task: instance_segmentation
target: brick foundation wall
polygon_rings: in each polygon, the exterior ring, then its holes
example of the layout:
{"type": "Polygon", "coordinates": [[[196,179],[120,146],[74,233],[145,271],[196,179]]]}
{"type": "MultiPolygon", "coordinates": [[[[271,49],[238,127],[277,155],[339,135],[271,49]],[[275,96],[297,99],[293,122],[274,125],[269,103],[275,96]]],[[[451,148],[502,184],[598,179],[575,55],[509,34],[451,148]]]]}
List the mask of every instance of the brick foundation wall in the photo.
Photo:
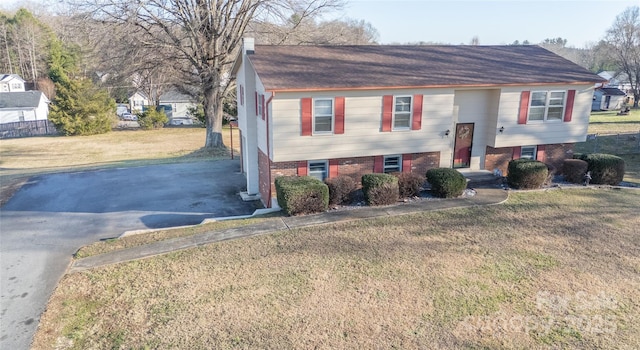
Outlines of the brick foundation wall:
{"type": "MultiPolygon", "coordinates": [[[[263,169],[269,168],[271,172],[271,192],[272,196],[276,195],[274,180],[279,176],[296,176],[298,168],[298,161],[280,162],[270,162],[267,156],[259,150],[260,176],[260,191],[266,207],[268,204],[266,200],[268,195],[268,174],[263,174],[263,169]]],[[[361,180],[362,175],[374,172],[374,156],[364,157],[342,158],[338,159],[338,176],[344,175],[352,177],[359,185],[361,180]]],[[[440,158],[440,152],[428,152],[426,153],[418,153],[412,154],[412,172],[416,172],[424,176],[427,170],[439,166],[440,158]]]]}
{"type": "Polygon", "coordinates": [[[270,173],[271,169],[271,162],[267,155],[258,148],[258,156],[259,178],[259,191],[261,196],[261,200],[265,207],[271,207],[270,203],[271,197],[270,193],[271,183],[270,173]]]}
{"type": "Polygon", "coordinates": [[[429,152],[427,153],[417,153],[412,155],[412,168],[411,172],[417,173],[425,177],[426,172],[430,169],[439,167],[440,163],[440,152],[429,152]]]}
{"type": "MultiPolygon", "coordinates": [[[[507,169],[509,161],[513,159],[513,147],[495,148],[487,146],[486,150],[485,163],[484,168],[487,170],[492,171],[497,168],[502,171],[503,175],[507,176],[507,169]]],[[[573,154],[574,144],[547,144],[544,151],[545,156],[544,163],[548,164],[555,168],[557,172],[560,171],[564,160],[572,157],[573,154]]]]}
{"type": "Polygon", "coordinates": [[[494,148],[487,145],[485,157],[485,162],[484,169],[493,172],[497,167],[506,177],[508,163],[512,160],[513,152],[513,148],[509,147],[501,148],[494,148]]]}
{"type": "Polygon", "coordinates": [[[344,175],[350,177],[355,180],[358,185],[361,181],[361,177],[365,174],[374,172],[374,157],[356,157],[354,158],[342,158],[338,160],[338,176],[344,175]]]}
{"type": "Polygon", "coordinates": [[[555,168],[556,172],[561,172],[564,160],[569,159],[573,157],[574,148],[574,144],[551,144],[545,146],[545,163],[550,165],[555,168]]]}

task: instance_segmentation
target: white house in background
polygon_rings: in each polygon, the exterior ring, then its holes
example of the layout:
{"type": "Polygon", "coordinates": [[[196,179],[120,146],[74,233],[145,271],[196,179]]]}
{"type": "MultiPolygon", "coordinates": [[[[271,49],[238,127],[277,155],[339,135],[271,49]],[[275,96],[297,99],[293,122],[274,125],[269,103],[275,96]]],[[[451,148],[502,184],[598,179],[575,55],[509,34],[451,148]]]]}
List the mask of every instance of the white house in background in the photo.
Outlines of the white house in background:
{"type": "Polygon", "coordinates": [[[24,91],[22,92],[0,92],[0,123],[7,123],[27,121],[42,120],[48,119],[49,109],[49,101],[45,95],[39,91],[24,91]]]}
{"type": "Polygon", "coordinates": [[[132,113],[144,112],[143,111],[143,106],[149,105],[150,103],[149,98],[144,93],[140,91],[136,91],[134,94],[129,97],[129,104],[131,112],[132,113]]]}
{"type": "Polygon", "coordinates": [[[25,82],[19,75],[13,74],[0,74],[0,92],[25,92],[25,82]]]}
{"type": "Polygon", "coordinates": [[[627,96],[625,92],[617,88],[613,87],[597,87],[594,91],[592,106],[592,111],[617,110],[621,109],[624,103],[626,102],[627,96]]]}
{"type": "Polygon", "coordinates": [[[359,182],[362,174],[374,172],[416,172],[423,174],[430,168],[439,167],[506,172],[508,161],[518,158],[532,158],[557,166],[573,154],[573,145],[586,139],[594,86],[605,79],[539,46],[262,46],[246,39],[232,70],[237,83],[238,122],[241,135],[242,170],[247,178],[247,194],[259,196],[268,208],[273,202],[275,177],[286,175],[309,175],[321,178],[349,175],[359,182]]]}
{"type": "Polygon", "coordinates": [[[190,96],[186,94],[182,93],[175,89],[171,89],[159,96],[159,105],[170,106],[171,110],[170,111],[165,107],[165,111],[170,120],[175,118],[179,118],[183,119],[185,118],[189,119],[188,113],[188,109],[197,106],[196,101],[190,96]]]}

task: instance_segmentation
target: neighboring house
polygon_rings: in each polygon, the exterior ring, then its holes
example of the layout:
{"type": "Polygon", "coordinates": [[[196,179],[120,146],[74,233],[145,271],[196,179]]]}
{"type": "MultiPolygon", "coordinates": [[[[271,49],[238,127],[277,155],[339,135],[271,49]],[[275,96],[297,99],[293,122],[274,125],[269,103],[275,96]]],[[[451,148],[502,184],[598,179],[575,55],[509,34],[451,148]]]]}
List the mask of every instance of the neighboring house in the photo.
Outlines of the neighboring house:
{"type": "Polygon", "coordinates": [[[628,94],[631,93],[631,85],[627,74],[622,72],[618,73],[614,71],[603,71],[597,74],[607,81],[599,85],[602,87],[606,87],[617,88],[628,94]]]}
{"type": "Polygon", "coordinates": [[[149,99],[145,94],[137,90],[134,94],[129,97],[129,104],[131,113],[134,113],[143,112],[143,107],[150,104],[149,99]]]}
{"type": "Polygon", "coordinates": [[[8,123],[29,121],[42,120],[47,120],[49,112],[49,101],[45,95],[39,91],[24,91],[22,92],[0,92],[0,123],[8,123]]]}
{"type": "Polygon", "coordinates": [[[0,74],[0,92],[25,92],[25,81],[19,76],[15,74],[0,74]]]}
{"type": "Polygon", "coordinates": [[[190,95],[184,94],[180,92],[175,89],[171,89],[163,94],[159,97],[159,105],[170,106],[170,110],[167,108],[165,108],[165,112],[170,119],[170,123],[172,123],[171,119],[178,118],[185,118],[189,119],[188,114],[188,109],[192,107],[196,107],[196,103],[190,95]]]}
{"type": "Polygon", "coordinates": [[[508,161],[518,158],[532,158],[560,167],[564,159],[572,156],[574,143],[586,140],[594,84],[605,80],[570,61],[537,46],[254,46],[253,41],[246,38],[232,71],[237,83],[238,122],[241,135],[242,171],[246,174],[248,195],[259,195],[268,208],[273,204],[275,177],[285,175],[309,175],[323,178],[347,175],[358,181],[363,174],[374,172],[416,172],[423,175],[430,168],[439,167],[506,172],[508,161]]]}
{"type": "Polygon", "coordinates": [[[617,88],[606,87],[595,88],[594,92],[592,106],[592,111],[615,110],[621,109],[623,105],[626,101],[626,94],[621,90],[617,88]]]}

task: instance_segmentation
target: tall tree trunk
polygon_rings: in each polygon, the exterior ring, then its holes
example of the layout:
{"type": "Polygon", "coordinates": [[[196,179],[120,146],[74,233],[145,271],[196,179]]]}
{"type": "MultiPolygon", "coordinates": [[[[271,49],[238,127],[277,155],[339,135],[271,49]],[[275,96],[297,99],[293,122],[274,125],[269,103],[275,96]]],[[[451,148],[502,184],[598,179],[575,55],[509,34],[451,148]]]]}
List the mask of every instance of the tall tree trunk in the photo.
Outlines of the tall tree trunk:
{"type": "Polygon", "coordinates": [[[221,87],[212,86],[209,84],[205,84],[203,105],[206,118],[206,137],[205,148],[213,148],[224,147],[222,136],[222,117],[223,119],[222,91],[221,87]]]}

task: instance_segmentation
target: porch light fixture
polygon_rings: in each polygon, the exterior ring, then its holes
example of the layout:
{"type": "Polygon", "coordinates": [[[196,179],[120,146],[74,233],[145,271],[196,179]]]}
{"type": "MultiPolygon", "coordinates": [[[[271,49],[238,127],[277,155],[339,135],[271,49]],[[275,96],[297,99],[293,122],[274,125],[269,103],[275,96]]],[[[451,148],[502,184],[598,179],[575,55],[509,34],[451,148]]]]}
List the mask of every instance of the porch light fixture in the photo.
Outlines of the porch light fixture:
{"type": "Polygon", "coordinates": [[[504,126],[502,126],[499,130],[500,133],[503,133],[504,131],[504,126]]]}
{"type": "Polygon", "coordinates": [[[450,131],[451,130],[447,129],[444,134],[444,135],[448,137],[450,135],[450,131]]]}

